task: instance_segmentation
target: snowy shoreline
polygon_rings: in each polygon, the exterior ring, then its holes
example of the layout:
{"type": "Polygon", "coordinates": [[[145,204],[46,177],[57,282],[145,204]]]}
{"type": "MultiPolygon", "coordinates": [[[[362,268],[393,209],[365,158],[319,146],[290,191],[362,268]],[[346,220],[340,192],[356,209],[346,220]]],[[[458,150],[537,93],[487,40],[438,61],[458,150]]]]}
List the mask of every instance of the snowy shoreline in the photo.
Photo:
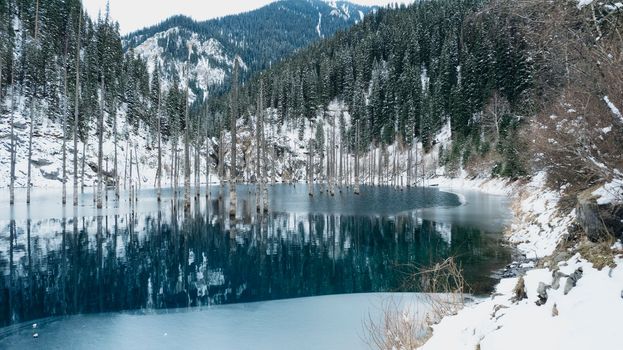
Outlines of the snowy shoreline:
{"type": "Polygon", "coordinates": [[[547,259],[558,254],[556,248],[568,233],[567,229],[575,220],[575,209],[566,214],[558,209],[560,194],[546,188],[545,183],[546,173],[538,173],[527,183],[510,182],[499,179],[474,179],[440,177],[429,181],[443,190],[462,189],[483,191],[487,193],[509,196],[513,200],[514,221],[505,234],[508,240],[529,263],[516,262],[512,264],[528,270],[520,277],[502,278],[489,298],[477,300],[468,304],[455,315],[445,317],[437,324],[432,326],[432,336],[420,349],[588,349],[614,349],[619,329],[615,321],[623,312],[623,250],[620,242],[611,247],[619,256],[614,258],[615,267],[608,267],[598,270],[577,252],[573,256],[551,261],[547,259]],[[526,298],[518,301],[513,299],[516,293],[515,288],[521,278],[525,281],[526,298]],[[536,267],[532,261],[540,262],[536,267]]]}

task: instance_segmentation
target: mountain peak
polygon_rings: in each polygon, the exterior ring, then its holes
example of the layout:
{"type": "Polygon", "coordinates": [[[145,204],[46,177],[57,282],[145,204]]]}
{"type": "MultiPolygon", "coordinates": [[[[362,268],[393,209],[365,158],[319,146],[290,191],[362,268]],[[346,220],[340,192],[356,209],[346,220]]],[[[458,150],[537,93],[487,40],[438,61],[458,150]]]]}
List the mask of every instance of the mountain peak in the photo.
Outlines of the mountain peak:
{"type": "Polygon", "coordinates": [[[205,21],[196,21],[189,17],[182,15],[173,16],[158,24],[127,35],[124,39],[125,50],[133,49],[135,54],[147,60],[151,71],[158,60],[163,70],[162,75],[166,79],[179,79],[182,75],[182,70],[190,54],[191,89],[197,94],[210,90],[225,91],[233,65],[233,57],[240,56],[243,70],[242,74],[244,79],[256,71],[262,70],[318,40],[330,36],[339,30],[345,29],[360,21],[364,15],[372,11],[373,7],[362,6],[343,1],[306,0],[281,0],[252,11],[205,21]],[[191,42],[192,52],[188,52],[187,44],[191,42]]]}

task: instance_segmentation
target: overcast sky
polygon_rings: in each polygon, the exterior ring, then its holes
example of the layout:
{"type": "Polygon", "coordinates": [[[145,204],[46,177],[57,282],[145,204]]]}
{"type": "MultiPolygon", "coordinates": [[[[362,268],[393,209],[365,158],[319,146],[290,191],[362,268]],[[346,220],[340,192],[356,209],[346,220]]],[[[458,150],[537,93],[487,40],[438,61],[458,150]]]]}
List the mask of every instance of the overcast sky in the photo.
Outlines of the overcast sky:
{"type": "MultiPolygon", "coordinates": [[[[110,0],[111,15],[113,19],[119,22],[122,35],[138,29],[155,24],[175,14],[183,14],[198,20],[203,20],[253,10],[274,1],[275,0],[110,0]]],[[[99,11],[104,12],[106,0],[82,0],[91,17],[96,18],[99,11]]],[[[350,0],[354,3],[370,5],[385,5],[389,3],[397,3],[410,2],[414,0],[350,0]]]]}

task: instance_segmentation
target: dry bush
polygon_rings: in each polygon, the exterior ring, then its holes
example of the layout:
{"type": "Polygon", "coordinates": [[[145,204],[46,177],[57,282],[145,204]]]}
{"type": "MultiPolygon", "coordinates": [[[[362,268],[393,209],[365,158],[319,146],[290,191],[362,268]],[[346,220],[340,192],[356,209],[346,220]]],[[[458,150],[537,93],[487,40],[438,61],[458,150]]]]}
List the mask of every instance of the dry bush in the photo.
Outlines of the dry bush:
{"type": "Polygon", "coordinates": [[[606,102],[605,96],[623,112],[623,37],[621,33],[623,18],[623,9],[614,6],[612,1],[597,2],[579,9],[576,0],[547,1],[537,0],[493,0],[482,10],[500,18],[506,18],[516,24],[529,46],[529,51],[534,63],[534,87],[529,101],[536,107],[536,114],[525,133],[527,144],[532,145],[530,152],[535,160],[533,164],[537,169],[548,169],[549,185],[555,188],[564,187],[572,195],[597,184],[623,178],[623,153],[620,148],[623,143],[623,119],[614,113],[606,102]]]}
{"type": "Polygon", "coordinates": [[[372,316],[365,322],[366,340],[371,347],[381,350],[391,350],[396,349],[405,350],[416,349],[425,343],[432,334],[431,326],[440,322],[443,317],[456,314],[464,305],[464,293],[466,289],[466,284],[460,267],[452,257],[451,257],[431,267],[421,268],[414,266],[407,266],[408,271],[403,286],[403,290],[416,290],[421,292],[412,298],[412,303],[391,297],[383,303],[381,320],[375,320],[372,316]]]}

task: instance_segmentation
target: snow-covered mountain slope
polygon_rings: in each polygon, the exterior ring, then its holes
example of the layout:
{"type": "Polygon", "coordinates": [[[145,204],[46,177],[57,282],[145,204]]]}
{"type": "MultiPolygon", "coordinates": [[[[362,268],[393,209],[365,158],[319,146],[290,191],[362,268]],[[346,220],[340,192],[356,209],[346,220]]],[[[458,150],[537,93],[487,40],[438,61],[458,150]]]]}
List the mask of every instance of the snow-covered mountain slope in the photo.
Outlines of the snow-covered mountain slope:
{"type": "Polygon", "coordinates": [[[376,8],[353,4],[345,1],[297,0],[281,0],[250,12],[199,22],[183,16],[174,16],[159,24],[130,34],[124,38],[123,43],[126,50],[133,50],[134,54],[147,60],[151,71],[157,60],[160,64],[165,78],[170,81],[175,77],[182,80],[184,76],[183,72],[186,62],[190,61],[191,88],[195,94],[204,93],[207,89],[211,91],[224,91],[227,87],[235,56],[241,56],[243,76],[249,76],[253,73],[268,67],[300,49],[322,38],[329,37],[337,31],[345,29],[362,20],[364,16],[376,8]],[[191,43],[191,53],[187,50],[191,43]]]}
{"type": "MultiPolygon", "coordinates": [[[[213,38],[204,39],[198,34],[182,27],[174,27],[163,32],[160,32],[149,38],[133,49],[134,54],[146,60],[149,73],[153,74],[157,62],[163,75],[163,88],[167,91],[173,79],[184,80],[188,78],[193,81],[196,88],[202,91],[208,91],[211,87],[220,86],[225,83],[226,77],[233,68],[235,56],[230,52],[217,40],[213,38]],[[184,58],[176,54],[183,51],[189,52],[184,58]]],[[[240,67],[244,70],[248,69],[244,61],[240,60],[240,67]]]]}

